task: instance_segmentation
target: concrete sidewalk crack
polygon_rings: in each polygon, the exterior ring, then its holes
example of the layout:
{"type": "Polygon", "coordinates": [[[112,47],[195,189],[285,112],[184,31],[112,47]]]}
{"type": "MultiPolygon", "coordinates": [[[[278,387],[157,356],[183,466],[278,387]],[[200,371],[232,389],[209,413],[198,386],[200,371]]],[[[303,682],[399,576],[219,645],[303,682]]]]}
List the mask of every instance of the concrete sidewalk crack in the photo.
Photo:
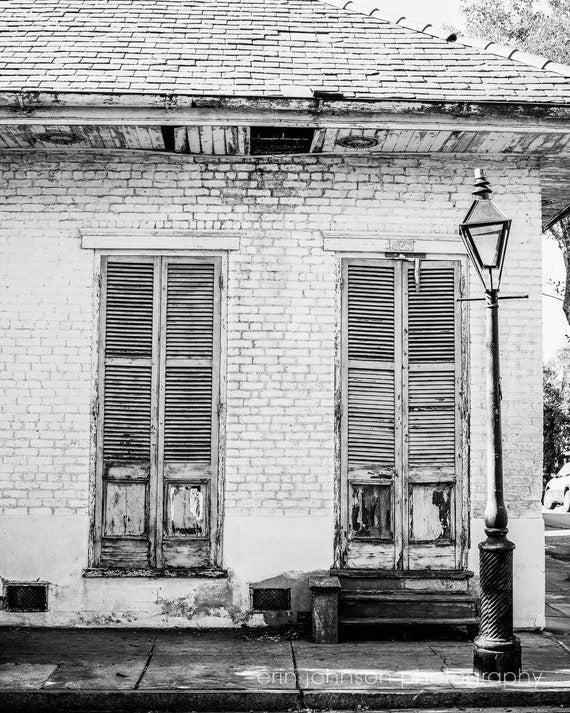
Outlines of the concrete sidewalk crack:
{"type": "Polygon", "coordinates": [[[441,668],[442,672],[444,670],[446,666],[449,666],[449,662],[445,654],[441,654],[432,647],[429,642],[425,642],[427,646],[427,647],[435,657],[439,659],[443,662],[441,668]]]}
{"type": "Polygon", "coordinates": [[[292,657],[292,661],[294,669],[296,688],[298,692],[301,708],[304,711],[307,707],[304,700],[304,692],[300,684],[299,675],[296,656],[293,644],[293,640],[290,640],[291,652],[292,657]]]}
{"type": "Polygon", "coordinates": [[[152,659],[159,632],[158,630],[155,634],[153,642],[148,656],[142,671],[134,686],[134,690],[139,689],[141,682],[147,671],[152,659]]]}
{"type": "Polygon", "coordinates": [[[554,641],[559,646],[567,653],[570,653],[570,647],[563,642],[558,639],[556,635],[556,633],[545,631],[542,633],[547,637],[554,641]]]}
{"type": "Polygon", "coordinates": [[[9,648],[17,641],[23,637],[24,633],[25,632],[22,631],[18,632],[14,632],[14,637],[7,641],[4,645],[0,647],[0,653],[3,653],[2,654],[9,648]]]}

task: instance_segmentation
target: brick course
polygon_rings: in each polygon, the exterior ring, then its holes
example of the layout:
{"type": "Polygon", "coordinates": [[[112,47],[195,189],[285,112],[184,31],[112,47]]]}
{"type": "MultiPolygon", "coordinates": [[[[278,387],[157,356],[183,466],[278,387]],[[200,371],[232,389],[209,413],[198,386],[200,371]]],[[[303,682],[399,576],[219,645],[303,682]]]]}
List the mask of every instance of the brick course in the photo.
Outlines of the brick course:
{"type": "MultiPolygon", "coordinates": [[[[239,157],[215,159],[149,155],[6,153],[0,159],[1,303],[0,307],[1,383],[0,506],[5,513],[85,513],[88,509],[93,356],[94,254],[79,247],[80,228],[157,228],[242,231],[241,250],[230,254],[226,298],[228,302],[227,355],[226,509],[233,514],[322,514],[333,511],[334,369],[338,256],[322,249],[324,231],[369,232],[371,236],[430,238],[453,235],[470,202],[473,161],[454,157],[309,157],[261,159],[239,157]]],[[[538,166],[522,158],[479,161],[486,168],[502,209],[515,220],[505,274],[505,293],[530,293],[528,302],[502,303],[502,335],[506,486],[511,517],[538,516],[542,459],[541,358],[540,186],[538,166]]],[[[471,453],[473,514],[480,517],[484,503],[485,405],[482,304],[471,305],[471,453]]]]}

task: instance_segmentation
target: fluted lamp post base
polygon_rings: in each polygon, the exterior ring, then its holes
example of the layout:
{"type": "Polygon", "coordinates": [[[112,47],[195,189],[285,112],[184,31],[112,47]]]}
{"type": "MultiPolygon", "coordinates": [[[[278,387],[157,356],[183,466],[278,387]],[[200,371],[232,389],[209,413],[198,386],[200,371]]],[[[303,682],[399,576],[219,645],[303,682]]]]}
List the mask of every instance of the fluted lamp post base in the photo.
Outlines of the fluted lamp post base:
{"type": "Polygon", "coordinates": [[[502,680],[519,678],[521,671],[521,660],[522,654],[520,640],[514,635],[510,641],[501,641],[479,637],[474,640],[473,669],[474,673],[485,679],[492,680],[502,680]]]}
{"type": "Polygon", "coordinates": [[[479,545],[480,555],[481,615],[480,635],[474,641],[473,667],[474,673],[484,678],[495,680],[511,679],[520,675],[522,658],[520,641],[513,633],[513,552],[516,546],[506,538],[506,529],[497,530],[487,529],[488,539],[479,545]]]}

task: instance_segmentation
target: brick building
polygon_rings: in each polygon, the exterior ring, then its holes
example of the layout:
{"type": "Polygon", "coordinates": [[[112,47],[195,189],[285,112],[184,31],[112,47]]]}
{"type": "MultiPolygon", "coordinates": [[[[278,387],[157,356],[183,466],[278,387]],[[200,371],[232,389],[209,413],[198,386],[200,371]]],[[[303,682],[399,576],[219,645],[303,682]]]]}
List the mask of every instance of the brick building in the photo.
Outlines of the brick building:
{"type": "Polygon", "coordinates": [[[505,483],[515,555],[515,618],[519,627],[544,624],[544,543],[540,504],[542,452],[541,229],[566,207],[570,137],[570,68],[506,48],[466,41],[379,12],[372,3],[310,0],[183,1],[16,0],[3,8],[0,60],[1,373],[0,576],[7,596],[11,584],[47,584],[47,612],[24,612],[5,595],[0,623],[78,626],[228,626],[291,621],[310,608],[307,577],[328,570],[374,578],[382,590],[421,601],[434,592],[470,596],[476,592],[477,548],[484,525],[486,436],[483,307],[457,298],[480,293],[456,229],[470,205],[474,166],[485,168],[500,207],[514,220],[504,277],[504,293],[528,293],[530,299],[502,306],[505,483]]]}

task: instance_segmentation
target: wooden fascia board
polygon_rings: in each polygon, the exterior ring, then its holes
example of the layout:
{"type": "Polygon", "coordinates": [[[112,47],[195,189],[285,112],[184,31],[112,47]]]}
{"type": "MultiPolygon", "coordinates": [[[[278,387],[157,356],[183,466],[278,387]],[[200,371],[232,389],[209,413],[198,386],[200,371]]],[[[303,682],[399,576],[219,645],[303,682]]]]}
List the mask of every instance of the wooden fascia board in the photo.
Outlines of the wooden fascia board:
{"type": "Polygon", "coordinates": [[[560,210],[549,220],[544,224],[542,230],[544,234],[567,216],[570,214],[570,203],[568,203],[560,210]]]}
{"type": "Polygon", "coordinates": [[[257,124],[294,125],[343,128],[352,126],[428,130],[440,129],[463,130],[488,130],[565,133],[570,132],[570,106],[503,103],[331,100],[314,99],[201,97],[142,94],[102,94],[19,92],[0,92],[0,124],[104,124],[177,125],[222,124],[238,126],[257,124]]]}

